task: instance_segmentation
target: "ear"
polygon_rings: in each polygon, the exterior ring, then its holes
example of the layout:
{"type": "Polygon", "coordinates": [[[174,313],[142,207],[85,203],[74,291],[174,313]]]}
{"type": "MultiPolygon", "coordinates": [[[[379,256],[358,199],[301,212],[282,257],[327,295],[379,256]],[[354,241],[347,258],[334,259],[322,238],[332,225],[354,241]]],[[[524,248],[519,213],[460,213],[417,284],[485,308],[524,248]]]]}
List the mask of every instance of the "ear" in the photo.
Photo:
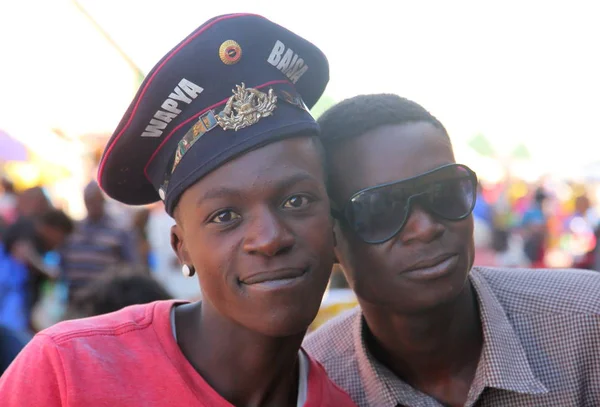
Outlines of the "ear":
{"type": "Polygon", "coordinates": [[[339,260],[339,253],[337,248],[334,248],[334,264],[341,264],[339,260]]]}
{"type": "Polygon", "coordinates": [[[334,244],[334,261],[336,264],[340,264],[339,260],[341,251],[341,246],[345,243],[340,239],[338,239],[338,236],[341,236],[343,240],[343,235],[341,234],[340,225],[338,220],[334,220],[333,234],[334,244]]]}
{"type": "Polygon", "coordinates": [[[334,263],[336,264],[340,263],[339,262],[336,249],[337,247],[337,239],[335,229],[334,229],[332,233],[333,233],[333,237],[334,255],[334,263]]]}
{"type": "Polygon", "coordinates": [[[184,241],[182,228],[177,224],[176,224],[171,227],[171,246],[178,258],[181,264],[192,265],[191,259],[188,252],[184,241]]]}

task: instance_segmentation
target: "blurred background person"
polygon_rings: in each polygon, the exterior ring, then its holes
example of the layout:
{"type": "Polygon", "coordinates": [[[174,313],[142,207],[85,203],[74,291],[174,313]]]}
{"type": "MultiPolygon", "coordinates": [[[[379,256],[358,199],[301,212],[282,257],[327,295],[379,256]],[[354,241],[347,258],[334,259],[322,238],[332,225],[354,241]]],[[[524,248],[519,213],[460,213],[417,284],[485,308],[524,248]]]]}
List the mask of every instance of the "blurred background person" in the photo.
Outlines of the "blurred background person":
{"type": "Polygon", "coordinates": [[[87,213],[86,218],[77,223],[74,233],[70,237],[65,246],[61,251],[61,260],[62,276],[68,287],[70,299],[74,297],[77,291],[83,288],[94,278],[105,271],[108,267],[120,264],[137,264],[139,260],[134,234],[129,230],[116,223],[105,211],[105,198],[97,183],[93,180],[84,188],[84,200],[87,213]]]}
{"type": "Polygon", "coordinates": [[[541,268],[545,267],[545,257],[547,246],[548,231],[547,218],[544,209],[544,205],[548,197],[542,187],[538,187],[535,192],[534,198],[529,207],[524,214],[521,225],[524,238],[524,249],[527,257],[531,263],[531,267],[536,268],[541,268]]]}
{"type": "Polygon", "coordinates": [[[494,226],[494,213],[492,205],[491,206],[483,192],[482,184],[478,182],[477,197],[473,212],[474,226],[475,254],[475,265],[479,265],[492,266],[496,265],[496,253],[493,246],[494,226]]]}
{"type": "Polygon", "coordinates": [[[148,224],[150,213],[150,211],[147,207],[143,207],[133,212],[133,220],[131,226],[131,230],[135,244],[136,256],[140,264],[144,265],[148,271],[153,261],[153,258],[148,237],[148,224]]]}
{"type": "Polygon", "coordinates": [[[583,194],[576,197],[574,204],[574,212],[566,219],[564,227],[569,243],[570,253],[573,258],[573,267],[587,269],[595,269],[597,239],[598,225],[598,215],[595,209],[591,205],[590,200],[585,192],[583,194]]]}
{"type": "Polygon", "coordinates": [[[155,279],[149,275],[147,268],[143,266],[131,266],[117,265],[106,270],[106,272],[92,279],[89,284],[75,294],[69,306],[65,318],[68,319],[89,317],[114,312],[131,305],[149,303],[162,300],[168,300],[172,298],[170,294],[155,279]]]}
{"type": "Polygon", "coordinates": [[[53,208],[53,206],[42,186],[37,186],[35,187],[29,188],[17,195],[17,217],[16,222],[25,219],[30,219],[43,214],[53,208]]]}
{"type": "Polygon", "coordinates": [[[0,326],[0,376],[1,376],[21,350],[28,342],[32,338],[23,332],[19,332],[1,325],[0,326]]]}
{"type": "Polygon", "coordinates": [[[23,219],[11,227],[4,236],[0,250],[0,324],[19,331],[33,330],[31,324],[31,311],[39,299],[41,286],[45,280],[57,278],[60,271],[47,265],[44,258],[47,253],[57,249],[62,245],[73,230],[73,222],[63,211],[54,209],[32,219],[23,219]]]}
{"type": "Polygon", "coordinates": [[[1,177],[0,180],[0,238],[2,238],[3,233],[6,231],[7,227],[15,221],[17,216],[17,196],[12,182],[7,177],[1,177]]]}

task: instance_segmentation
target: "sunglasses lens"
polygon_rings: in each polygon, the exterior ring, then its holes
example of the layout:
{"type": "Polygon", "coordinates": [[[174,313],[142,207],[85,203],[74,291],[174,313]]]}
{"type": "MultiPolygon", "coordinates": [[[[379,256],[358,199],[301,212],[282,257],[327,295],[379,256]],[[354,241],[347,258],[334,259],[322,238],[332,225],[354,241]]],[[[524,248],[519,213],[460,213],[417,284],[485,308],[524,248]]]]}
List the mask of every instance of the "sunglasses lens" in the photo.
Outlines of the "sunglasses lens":
{"type": "Polygon", "coordinates": [[[356,195],[350,202],[347,208],[346,218],[354,231],[366,242],[370,243],[383,241],[388,239],[395,234],[402,226],[406,218],[408,210],[408,200],[411,195],[411,191],[399,185],[377,189],[356,195]]]}
{"type": "Polygon", "coordinates": [[[459,220],[468,216],[471,212],[475,202],[476,192],[476,175],[466,167],[461,165],[451,165],[413,179],[371,189],[359,193],[354,196],[346,208],[345,216],[350,226],[361,239],[368,243],[378,243],[389,239],[395,235],[402,229],[410,211],[410,202],[412,197],[416,197],[432,212],[436,215],[449,220],[459,220]]]}
{"type": "Polygon", "coordinates": [[[455,166],[448,169],[448,173],[444,174],[444,179],[439,180],[430,184],[424,197],[431,211],[440,216],[449,220],[459,220],[464,218],[470,214],[474,205],[476,197],[476,184],[474,176],[464,166],[455,166]]]}

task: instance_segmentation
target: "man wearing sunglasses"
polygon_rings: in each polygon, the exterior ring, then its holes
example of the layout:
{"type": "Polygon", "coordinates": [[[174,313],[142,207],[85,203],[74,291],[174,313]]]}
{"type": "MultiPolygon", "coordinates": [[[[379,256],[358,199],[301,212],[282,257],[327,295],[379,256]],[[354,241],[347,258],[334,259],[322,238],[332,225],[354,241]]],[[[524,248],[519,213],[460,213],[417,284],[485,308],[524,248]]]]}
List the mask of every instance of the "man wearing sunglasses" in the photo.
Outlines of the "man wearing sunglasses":
{"type": "Polygon", "coordinates": [[[337,256],[360,303],[360,307],[329,322],[307,339],[305,346],[325,367],[330,377],[349,393],[359,406],[600,406],[600,274],[579,270],[544,270],[473,268],[474,252],[472,211],[475,203],[477,180],[475,173],[465,166],[456,163],[449,137],[443,125],[420,105],[394,95],[367,95],[349,99],[330,109],[319,119],[328,162],[332,214],[336,218],[337,256]]]}

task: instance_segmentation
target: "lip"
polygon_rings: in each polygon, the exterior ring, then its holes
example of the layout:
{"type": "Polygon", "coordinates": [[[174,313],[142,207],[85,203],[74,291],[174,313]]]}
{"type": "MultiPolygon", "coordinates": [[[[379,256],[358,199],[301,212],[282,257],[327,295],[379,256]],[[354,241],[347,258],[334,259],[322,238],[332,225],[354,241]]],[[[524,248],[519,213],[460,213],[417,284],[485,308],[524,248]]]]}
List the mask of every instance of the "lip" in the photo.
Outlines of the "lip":
{"type": "Polygon", "coordinates": [[[412,278],[423,279],[433,279],[438,278],[448,273],[456,264],[458,260],[458,255],[453,253],[437,256],[431,259],[425,260],[417,263],[405,270],[402,274],[412,278]]]}
{"type": "Polygon", "coordinates": [[[285,285],[304,276],[307,272],[307,268],[284,268],[286,269],[281,269],[256,273],[240,281],[240,283],[250,286],[266,284],[273,285],[285,285]]]}

